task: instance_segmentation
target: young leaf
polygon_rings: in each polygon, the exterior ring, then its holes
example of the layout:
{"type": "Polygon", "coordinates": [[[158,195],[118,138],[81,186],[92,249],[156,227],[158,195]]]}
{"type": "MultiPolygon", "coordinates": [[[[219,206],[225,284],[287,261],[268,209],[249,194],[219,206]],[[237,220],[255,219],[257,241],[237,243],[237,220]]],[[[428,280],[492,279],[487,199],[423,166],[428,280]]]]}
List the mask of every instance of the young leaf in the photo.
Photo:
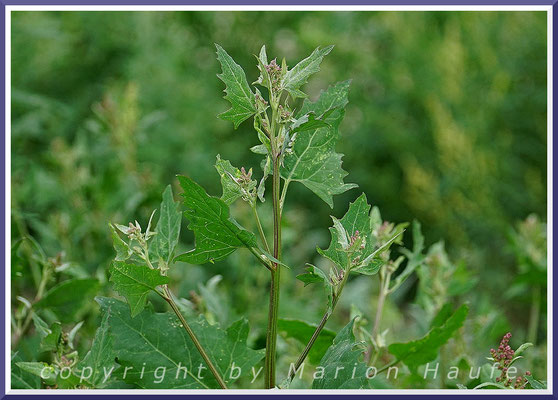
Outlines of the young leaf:
{"type": "Polygon", "coordinates": [[[424,249],[424,238],[421,232],[421,224],[415,219],[412,226],[413,240],[413,248],[412,252],[406,249],[402,249],[402,252],[408,260],[405,268],[397,277],[393,282],[389,290],[392,292],[398,289],[405,280],[414,272],[416,268],[422,264],[425,258],[424,254],[422,253],[424,249]]]}
{"type": "MultiPolygon", "coordinates": [[[[125,381],[140,388],[194,389],[219,387],[193,343],[174,314],[168,313],[155,313],[147,308],[135,318],[131,318],[125,303],[109,298],[97,298],[103,314],[108,314],[109,329],[114,341],[113,346],[119,364],[128,368],[125,381]]],[[[216,326],[209,324],[201,318],[189,324],[224,379],[229,383],[237,379],[237,370],[232,371],[233,366],[241,368],[243,376],[249,376],[251,368],[262,359],[264,353],[246,347],[246,341],[249,329],[247,321],[243,319],[234,323],[225,331],[216,326]]]]}
{"type": "Polygon", "coordinates": [[[63,282],[50,289],[40,301],[36,305],[37,308],[48,308],[53,311],[61,322],[71,322],[76,320],[78,315],[87,304],[92,300],[99,288],[99,282],[94,279],[71,279],[63,282]]]}
{"type": "Polygon", "coordinates": [[[356,343],[353,332],[354,318],[339,332],[333,341],[332,345],[328,350],[320,362],[320,366],[316,370],[314,380],[312,386],[313,389],[354,389],[369,388],[369,382],[366,376],[367,366],[361,360],[364,348],[360,343],[356,343]],[[324,374],[316,376],[320,372],[324,374]]]}
{"type": "Polygon", "coordinates": [[[56,384],[56,372],[55,368],[44,362],[16,362],[17,367],[23,371],[27,373],[35,376],[40,377],[44,376],[46,378],[41,378],[48,385],[52,385],[56,384]]]}
{"type": "Polygon", "coordinates": [[[126,242],[123,241],[117,232],[115,227],[111,224],[108,224],[111,230],[111,234],[114,248],[116,252],[116,257],[114,258],[118,261],[124,261],[128,259],[132,255],[132,251],[126,242]]]}
{"type": "Polygon", "coordinates": [[[346,271],[350,271],[362,274],[371,275],[377,273],[383,262],[378,256],[383,252],[387,250],[392,243],[397,240],[400,232],[393,235],[386,243],[379,245],[378,241],[372,229],[370,210],[365,194],[361,194],[353,203],[350,203],[347,213],[339,220],[332,217],[334,224],[330,229],[332,239],[329,248],[325,250],[318,248],[317,251],[323,256],[329,259],[340,268],[346,271]]]}
{"type": "Polygon", "coordinates": [[[237,168],[232,166],[228,160],[224,160],[220,158],[218,154],[215,166],[221,178],[221,183],[223,192],[221,198],[228,206],[239,198],[244,197],[249,198],[255,191],[257,184],[255,180],[242,180],[243,176],[242,172],[237,168]]]}
{"type": "Polygon", "coordinates": [[[49,327],[49,332],[46,336],[41,339],[40,346],[40,352],[56,352],[60,344],[61,334],[62,336],[62,332],[61,323],[55,322],[49,327]]]}
{"type": "Polygon", "coordinates": [[[348,174],[341,167],[341,154],[335,152],[335,146],[340,137],[338,129],[344,115],[343,109],[348,102],[347,98],[349,85],[349,81],[337,83],[321,94],[318,100],[314,103],[306,100],[298,114],[297,120],[308,114],[321,115],[328,113],[323,122],[328,126],[315,126],[314,128],[297,133],[296,138],[290,142],[290,151],[286,152],[281,170],[281,174],[286,182],[297,181],[303,184],[333,208],[333,195],[340,194],[358,185],[352,184],[345,184],[342,179],[348,174]]]}
{"type": "Polygon", "coordinates": [[[221,198],[227,205],[231,204],[243,195],[240,186],[236,183],[234,179],[240,178],[240,169],[233,167],[229,161],[221,159],[219,154],[217,156],[217,160],[215,166],[221,178],[222,191],[223,191],[221,198]]]}
{"type": "Polygon", "coordinates": [[[109,333],[109,326],[108,321],[109,313],[105,313],[102,317],[101,324],[95,334],[91,348],[78,365],[78,370],[81,376],[88,376],[88,371],[82,370],[88,367],[91,371],[90,377],[86,381],[91,384],[93,388],[98,388],[102,387],[107,383],[103,371],[110,371],[116,369],[118,365],[114,361],[115,358],[112,345],[113,340],[109,333]]]}
{"type": "Polygon", "coordinates": [[[535,379],[531,376],[527,375],[525,377],[529,383],[532,389],[547,389],[547,385],[546,384],[535,379]]]}
{"type": "Polygon", "coordinates": [[[328,310],[332,310],[331,309],[333,298],[333,287],[331,282],[327,275],[320,269],[310,264],[307,264],[306,273],[297,275],[296,278],[304,283],[304,287],[312,283],[322,283],[324,286],[328,294],[328,310]]]}
{"type": "MultiPolygon", "coordinates": [[[[293,319],[278,319],[278,331],[283,333],[285,337],[295,339],[303,345],[307,344],[315,331],[317,326],[304,321],[293,319]]],[[[308,354],[308,359],[311,364],[318,365],[320,361],[325,354],[327,350],[332,344],[336,333],[328,329],[324,328],[320,333],[313,346],[308,354]]]]}
{"type": "Polygon", "coordinates": [[[309,76],[319,71],[319,67],[324,57],[331,52],[334,46],[330,45],[322,49],[318,48],[315,49],[310,56],[304,59],[287,72],[282,82],[282,88],[288,91],[293,98],[302,97],[307,97],[299,88],[306,83],[309,76]]]}
{"type": "Polygon", "coordinates": [[[18,353],[13,353],[11,360],[11,389],[40,389],[41,384],[40,379],[38,376],[20,368],[17,364],[23,362],[22,358],[20,357],[18,353]]]}
{"type": "Polygon", "coordinates": [[[165,284],[169,282],[169,278],[161,275],[159,269],[150,269],[148,266],[128,264],[124,262],[114,261],[111,265],[109,270],[111,275],[110,280],[114,285],[114,289],[119,293],[126,298],[129,304],[132,317],[134,317],[144,309],[147,301],[147,296],[150,291],[155,290],[157,286],[165,284]]]}
{"type": "Polygon", "coordinates": [[[188,228],[194,232],[196,239],[196,248],[176,257],[176,261],[182,261],[193,264],[202,264],[221,260],[232,253],[239,247],[257,247],[255,235],[239,226],[235,221],[231,219],[228,206],[220,199],[208,195],[202,187],[186,176],[179,176],[178,178],[183,189],[184,204],[186,208],[185,215],[190,221],[188,228]]]}
{"type": "Polygon", "coordinates": [[[222,68],[222,73],[217,76],[226,84],[225,92],[226,94],[224,98],[231,103],[231,108],[225,112],[218,115],[221,119],[233,122],[235,129],[244,121],[252,116],[256,113],[255,96],[248,85],[244,71],[226,52],[222,47],[216,44],[217,52],[217,56],[222,68]]]}
{"type": "Polygon", "coordinates": [[[178,204],[174,202],[172,190],[171,186],[169,184],[163,193],[162,200],[160,207],[159,220],[156,229],[157,233],[155,237],[157,253],[160,259],[167,265],[171,262],[174,252],[179,240],[182,214],[178,209],[178,204]]]}
{"type": "Polygon", "coordinates": [[[411,371],[416,372],[418,367],[436,359],[439,350],[463,324],[468,313],[468,306],[464,304],[455,311],[443,324],[439,325],[441,321],[436,321],[435,325],[423,338],[405,343],[394,343],[388,346],[389,352],[395,356],[397,360],[401,361],[407,365],[411,371]]]}

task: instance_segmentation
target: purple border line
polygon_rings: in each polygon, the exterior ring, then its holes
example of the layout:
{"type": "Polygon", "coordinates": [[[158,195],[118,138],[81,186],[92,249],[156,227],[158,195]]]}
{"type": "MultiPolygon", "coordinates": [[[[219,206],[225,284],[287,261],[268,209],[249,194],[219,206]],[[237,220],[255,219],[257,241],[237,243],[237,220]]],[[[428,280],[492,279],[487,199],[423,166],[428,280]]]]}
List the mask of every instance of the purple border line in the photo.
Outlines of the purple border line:
{"type": "MultiPolygon", "coordinates": [[[[0,101],[2,106],[1,121],[4,129],[7,116],[5,110],[5,95],[6,91],[5,80],[5,14],[7,5],[112,5],[202,5],[206,6],[215,5],[262,5],[260,1],[248,0],[234,2],[221,0],[208,3],[200,1],[167,0],[157,3],[147,0],[118,0],[113,2],[106,0],[88,0],[80,2],[65,0],[42,1],[38,0],[8,1],[0,0],[0,16],[3,39],[0,45],[2,56],[1,72],[3,78],[1,84],[3,96],[0,101]]],[[[271,0],[264,5],[359,5],[416,6],[429,5],[462,6],[466,5],[477,6],[521,5],[528,6],[552,5],[554,26],[558,25],[558,0],[535,0],[530,2],[517,0],[499,0],[485,1],[475,0],[447,1],[433,0],[420,2],[408,0],[394,2],[367,0],[350,0],[342,4],[333,0],[326,1],[306,0],[299,2],[292,0],[271,0]]],[[[6,395],[4,368],[7,356],[4,345],[5,339],[5,326],[2,326],[0,337],[2,341],[1,349],[2,361],[0,368],[0,399],[11,398],[24,400],[37,398],[44,395],[6,395]]],[[[139,394],[90,394],[86,396],[90,399],[112,398],[127,399],[136,399],[139,395],[143,399],[156,399],[162,395],[158,394],[143,395],[139,394]]],[[[4,228],[0,233],[0,237],[5,244],[5,232],[6,223],[5,212],[5,191],[6,183],[5,158],[0,169],[2,173],[2,195],[1,199],[2,211],[0,219],[4,228]]],[[[388,395],[379,390],[373,394],[357,394],[357,396],[392,399],[404,399],[412,396],[424,400],[431,399],[434,395],[430,394],[408,395],[388,395]]],[[[460,394],[458,398],[467,399],[490,399],[499,398],[510,395],[502,391],[491,395],[460,394]]],[[[197,398],[210,399],[225,396],[216,394],[193,394],[183,395],[170,393],[166,396],[189,398],[197,398]]],[[[555,389],[552,395],[522,394],[518,397],[533,399],[558,399],[555,389]]],[[[553,29],[553,76],[554,69],[558,63],[558,55],[555,50],[558,42],[558,32],[553,29]]],[[[5,321],[5,298],[3,293],[0,301],[2,325],[5,321]]],[[[553,362],[553,385],[558,381],[558,372],[553,362]]],[[[72,394],[62,395],[54,394],[67,399],[77,398],[80,394],[72,394]]],[[[553,228],[553,248],[558,248],[558,239],[553,228]]],[[[558,218],[554,212],[553,204],[549,204],[553,211],[553,223],[554,228],[558,222],[558,218]]],[[[558,94],[558,88],[554,80],[552,89],[555,99],[558,94]]],[[[5,270],[1,272],[0,283],[5,287],[5,270]]],[[[226,396],[234,398],[244,398],[246,394],[231,394],[226,396]]],[[[556,360],[558,349],[554,346],[552,360],[556,360]]],[[[5,152],[5,140],[0,147],[3,159],[5,152]]],[[[558,109],[558,105],[555,100],[553,104],[553,116],[558,109]]],[[[558,281],[558,277],[555,273],[552,282],[554,288],[558,281]]],[[[324,396],[323,394],[308,394],[307,396],[316,398],[324,396]]],[[[349,396],[348,394],[332,393],[333,397],[349,396]]],[[[553,155],[558,145],[554,139],[552,153],[553,155]]],[[[4,261],[6,248],[2,246],[1,254],[4,261]]],[[[286,394],[273,394],[282,398],[293,395],[286,394]]],[[[556,319],[556,308],[553,309],[553,324],[556,319]]],[[[443,398],[452,394],[435,396],[443,398]]],[[[554,335],[551,339],[554,344],[555,329],[554,335]]],[[[266,394],[254,394],[259,397],[266,394]]],[[[553,175],[556,174],[553,164],[553,175]]],[[[553,295],[552,302],[556,304],[553,295]]]]}
{"type": "Polygon", "coordinates": [[[476,6],[487,6],[522,5],[527,6],[546,5],[550,6],[555,4],[556,0],[534,0],[527,2],[524,0],[465,0],[455,1],[429,0],[425,1],[409,0],[392,1],[386,0],[351,0],[341,3],[339,1],[331,0],[327,1],[309,0],[298,1],[294,0],[269,0],[262,4],[262,1],[254,0],[229,1],[225,0],[214,0],[207,2],[200,0],[195,1],[173,0],[163,0],[159,2],[151,2],[143,0],[118,0],[114,1],[106,0],[89,0],[81,1],[77,4],[75,0],[55,0],[51,1],[39,0],[9,0],[5,1],[0,1],[0,4],[6,5],[78,5],[83,6],[88,5],[151,5],[155,6],[174,5],[198,5],[202,6],[223,5],[259,5],[263,6],[286,5],[296,5],[300,6],[311,5],[321,5],[325,6],[330,5],[348,6],[355,5],[410,6],[425,6],[434,5],[457,6],[467,5],[476,6]]]}

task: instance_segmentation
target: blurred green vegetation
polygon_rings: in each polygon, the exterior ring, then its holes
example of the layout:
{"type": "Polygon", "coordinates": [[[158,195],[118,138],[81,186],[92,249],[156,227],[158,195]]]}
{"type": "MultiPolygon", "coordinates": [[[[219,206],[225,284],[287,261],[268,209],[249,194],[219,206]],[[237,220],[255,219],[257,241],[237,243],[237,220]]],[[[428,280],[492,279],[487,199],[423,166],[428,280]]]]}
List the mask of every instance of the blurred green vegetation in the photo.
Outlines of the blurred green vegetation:
{"type": "MultiPolygon", "coordinates": [[[[313,98],[331,82],[353,79],[338,152],[344,153],[344,167],[349,173],[347,180],[361,187],[336,197],[333,211],[301,185],[293,185],[287,200],[284,235],[285,257],[292,270],[284,274],[280,316],[318,322],[324,307],[320,288],[305,288],[294,279],[306,262],[323,263],[315,254],[315,245],[326,246],[331,214],[340,217],[362,190],[389,221],[421,221],[427,244],[433,253],[444,252],[432,265],[447,264],[465,291],[445,294],[444,301],[466,300],[473,304],[468,329],[469,334],[451,346],[469,349],[471,359],[482,360],[508,329],[517,341],[535,338],[538,352],[530,367],[541,375],[545,370],[546,312],[544,273],[537,281],[537,291],[529,292],[529,280],[517,280],[532,270],[546,270],[546,244],[533,239],[545,233],[544,223],[537,219],[533,236],[527,227],[512,229],[530,214],[546,217],[546,98],[546,14],[541,12],[12,12],[12,160],[12,241],[32,237],[18,245],[16,266],[11,269],[14,295],[33,299],[40,281],[40,263],[56,263],[51,283],[71,277],[95,277],[103,283],[100,293],[110,293],[105,270],[113,255],[108,223],[135,220],[145,225],[165,186],[172,182],[177,193],[175,174],[188,174],[214,195],[220,194],[219,178],[213,166],[217,154],[259,172],[259,158],[248,150],[258,140],[247,122],[237,130],[215,116],[226,109],[213,43],[220,43],[245,69],[250,82],[258,78],[254,55],[264,43],[270,56],[285,57],[290,67],[319,45],[336,45],[306,88],[313,98]],[[520,251],[528,238],[537,252],[543,251],[542,262],[524,262],[535,250],[520,251]]],[[[240,251],[220,264],[185,267],[172,272],[186,305],[210,313],[214,320],[225,324],[244,314],[251,320],[253,346],[263,347],[269,274],[254,263],[247,252],[240,251]]],[[[412,338],[423,332],[430,316],[421,306],[421,286],[415,280],[399,291],[384,309],[385,326],[395,333],[390,341],[412,338]]],[[[378,280],[362,276],[351,281],[330,328],[336,330],[348,321],[352,304],[372,319],[378,280]]],[[[83,341],[85,348],[96,326],[96,307],[92,303],[83,341]]],[[[292,342],[280,342],[283,368],[296,357],[292,342]]],[[[238,220],[250,228],[250,209],[240,204],[232,210],[238,220]]],[[[24,356],[33,358],[33,335],[20,345],[24,356]]],[[[183,228],[182,250],[193,247],[193,235],[183,228]]],[[[271,227],[271,213],[263,211],[263,226],[271,227]]]]}

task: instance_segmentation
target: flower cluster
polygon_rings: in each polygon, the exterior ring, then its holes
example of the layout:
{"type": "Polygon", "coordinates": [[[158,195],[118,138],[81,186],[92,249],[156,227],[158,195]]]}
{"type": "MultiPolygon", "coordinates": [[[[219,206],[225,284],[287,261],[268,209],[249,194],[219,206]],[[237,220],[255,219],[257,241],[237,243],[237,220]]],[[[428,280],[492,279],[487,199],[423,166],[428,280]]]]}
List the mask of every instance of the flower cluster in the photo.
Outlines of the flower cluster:
{"type": "Polygon", "coordinates": [[[287,108],[282,106],[283,105],[279,105],[278,108],[279,115],[281,120],[281,123],[285,123],[290,121],[292,117],[293,113],[288,109],[287,108]]]}
{"type": "MultiPolygon", "coordinates": [[[[498,368],[501,372],[500,376],[496,378],[496,382],[499,382],[508,387],[512,386],[516,389],[523,389],[528,382],[526,378],[522,376],[513,379],[508,376],[508,371],[514,360],[515,351],[510,347],[509,342],[512,336],[510,332],[508,332],[503,337],[497,350],[491,348],[490,353],[494,361],[499,362],[498,368]]],[[[526,371],[525,375],[529,376],[531,372],[526,371]]]]}
{"type": "Polygon", "coordinates": [[[281,67],[276,63],[276,59],[273,59],[268,65],[264,65],[270,80],[272,92],[276,93],[280,91],[281,77],[281,67]]]}
{"type": "Polygon", "coordinates": [[[255,96],[257,108],[262,111],[267,107],[268,103],[259,93],[256,93],[255,96]]]}

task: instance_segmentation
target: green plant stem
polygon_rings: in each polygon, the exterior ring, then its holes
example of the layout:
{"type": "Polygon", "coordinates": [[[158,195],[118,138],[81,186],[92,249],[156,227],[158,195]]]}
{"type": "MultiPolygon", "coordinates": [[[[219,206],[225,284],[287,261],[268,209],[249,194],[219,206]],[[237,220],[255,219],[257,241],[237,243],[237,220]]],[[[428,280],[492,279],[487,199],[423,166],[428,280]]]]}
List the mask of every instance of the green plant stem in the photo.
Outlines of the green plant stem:
{"type": "Polygon", "coordinates": [[[378,333],[379,333],[380,325],[386,298],[389,293],[389,286],[391,278],[391,272],[382,273],[383,271],[380,274],[380,288],[379,292],[377,308],[376,312],[375,321],[372,333],[373,338],[376,340],[378,333]]]}
{"type": "MultiPolygon", "coordinates": [[[[276,263],[272,263],[271,275],[270,296],[267,333],[266,338],[266,351],[264,372],[265,388],[274,388],[276,384],[275,370],[276,356],[277,328],[280,287],[280,265],[276,263]]],[[[280,261],[281,245],[281,212],[279,204],[280,179],[279,172],[279,156],[274,156],[273,163],[273,202],[274,224],[274,238],[273,257],[280,261]]]]}
{"type": "MultiPolygon", "coordinates": [[[[164,296],[162,296],[167,302],[181,322],[182,325],[202,357],[207,365],[210,371],[213,375],[222,389],[227,389],[225,382],[219,373],[206,352],[202,345],[189,325],[178,308],[167,285],[164,285],[164,296]]],[[[162,293],[156,292],[160,294],[162,293]]]]}
{"type": "Polygon", "coordinates": [[[272,269],[272,268],[269,263],[265,261],[262,257],[256,250],[256,249],[250,247],[249,250],[258,260],[261,264],[265,266],[267,269],[271,271],[272,269]]]}
{"type": "Polygon", "coordinates": [[[280,207],[282,213],[284,203],[286,196],[287,191],[290,181],[290,179],[286,179],[284,183],[283,188],[280,199],[280,207]]]}
{"type": "Polygon", "coordinates": [[[268,253],[271,253],[262,225],[258,214],[256,206],[255,201],[251,202],[251,206],[253,213],[257,226],[260,237],[265,249],[268,253]]]}
{"type": "MultiPolygon", "coordinates": [[[[281,218],[280,195],[280,149],[278,143],[278,139],[280,135],[279,117],[277,112],[279,99],[275,98],[273,92],[270,87],[270,102],[272,111],[270,137],[273,167],[272,186],[273,208],[273,256],[276,260],[280,260],[281,254],[281,218]]],[[[270,296],[268,318],[268,323],[266,335],[266,350],[264,366],[264,382],[266,388],[274,388],[276,385],[276,372],[275,370],[276,358],[277,329],[280,286],[280,265],[272,261],[270,289],[270,296]]]]}
{"type": "Polygon", "coordinates": [[[312,336],[299,357],[295,363],[294,369],[291,369],[288,378],[288,382],[292,381],[298,370],[303,363],[305,359],[309,353],[333,312],[341,295],[343,289],[347,281],[350,274],[349,272],[346,272],[334,296],[333,296],[331,308],[326,311],[323,316],[319,324],[316,328],[312,336]]]}
{"type": "Polygon", "coordinates": [[[385,365],[377,371],[377,375],[378,374],[386,370],[387,370],[398,363],[401,360],[396,359],[395,360],[385,365]]]}
{"type": "Polygon", "coordinates": [[[46,289],[46,286],[51,275],[51,265],[43,265],[42,275],[39,284],[37,293],[30,308],[28,310],[24,321],[14,338],[12,342],[12,347],[16,347],[20,340],[25,334],[31,325],[32,317],[34,312],[33,307],[43,296],[46,289]]]}
{"type": "Polygon", "coordinates": [[[536,345],[537,339],[537,334],[539,322],[540,313],[540,309],[541,287],[536,285],[532,290],[532,297],[528,329],[528,341],[536,345]]]}

